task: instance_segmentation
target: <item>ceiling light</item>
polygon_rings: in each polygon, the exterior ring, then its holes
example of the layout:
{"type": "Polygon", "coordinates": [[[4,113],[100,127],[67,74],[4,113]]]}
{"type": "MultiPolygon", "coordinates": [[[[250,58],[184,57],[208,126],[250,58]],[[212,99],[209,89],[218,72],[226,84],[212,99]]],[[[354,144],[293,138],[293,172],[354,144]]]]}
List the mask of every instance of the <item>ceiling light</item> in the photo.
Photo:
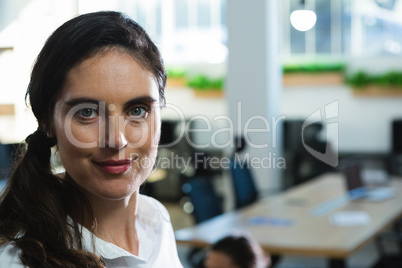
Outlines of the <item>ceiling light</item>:
{"type": "Polygon", "coordinates": [[[291,23],[294,28],[300,31],[306,31],[311,29],[315,25],[317,18],[317,17],[314,11],[304,9],[304,1],[301,1],[302,9],[296,10],[291,13],[290,18],[291,23]]]}

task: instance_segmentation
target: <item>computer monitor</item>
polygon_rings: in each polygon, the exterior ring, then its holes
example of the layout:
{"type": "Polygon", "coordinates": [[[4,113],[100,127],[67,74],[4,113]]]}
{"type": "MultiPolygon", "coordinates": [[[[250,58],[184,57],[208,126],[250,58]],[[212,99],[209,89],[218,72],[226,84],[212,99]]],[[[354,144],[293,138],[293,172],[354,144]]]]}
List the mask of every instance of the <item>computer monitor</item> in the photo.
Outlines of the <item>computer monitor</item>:
{"type": "Polygon", "coordinates": [[[172,145],[175,141],[177,137],[176,136],[176,128],[178,124],[179,123],[175,121],[171,121],[163,120],[161,126],[161,133],[159,145],[172,145]]]}
{"type": "Polygon", "coordinates": [[[359,161],[355,160],[347,160],[342,162],[341,167],[342,173],[344,174],[345,180],[346,189],[349,195],[352,199],[363,197],[366,193],[363,180],[361,174],[361,164],[359,161]]]}
{"type": "Polygon", "coordinates": [[[402,119],[397,119],[399,120],[394,120],[392,123],[392,152],[395,153],[402,153],[402,119]]]}

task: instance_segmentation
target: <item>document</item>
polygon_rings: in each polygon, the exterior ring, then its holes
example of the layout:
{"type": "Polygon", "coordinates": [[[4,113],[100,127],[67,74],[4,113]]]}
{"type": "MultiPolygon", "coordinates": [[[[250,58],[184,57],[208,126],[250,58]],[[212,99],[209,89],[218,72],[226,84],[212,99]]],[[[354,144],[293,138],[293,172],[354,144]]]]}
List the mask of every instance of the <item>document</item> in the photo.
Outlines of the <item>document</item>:
{"type": "Polygon", "coordinates": [[[361,211],[343,211],[339,212],[336,212],[329,216],[330,222],[335,225],[340,226],[360,226],[369,224],[370,220],[370,216],[367,212],[361,211]]]}

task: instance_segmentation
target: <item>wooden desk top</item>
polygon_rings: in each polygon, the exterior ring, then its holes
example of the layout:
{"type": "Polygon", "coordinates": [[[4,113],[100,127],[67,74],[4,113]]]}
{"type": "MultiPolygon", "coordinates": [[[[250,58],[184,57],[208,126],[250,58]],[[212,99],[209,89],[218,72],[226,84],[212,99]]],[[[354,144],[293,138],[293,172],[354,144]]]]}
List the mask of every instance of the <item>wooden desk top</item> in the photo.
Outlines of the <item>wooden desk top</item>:
{"type": "Polygon", "coordinates": [[[395,189],[395,196],[391,199],[380,202],[372,202],[365,200],[354,200],[339,208],[331,211],[320,217],[312,217],[311,212],[312,208],[329,200],[345,193],[342,175],[330,173],[322,176],[280,194],[263,199],[255,204],[238,211],[229,212],[193,227],[182,229],[175,232],[177,244],[189,244],[193,246],[207,246],[223,237],[239,230],[251,234],[265,250],[271,253],[317,256],[332,258],[346,258],[358,250],[371,240],[380,232],[386,228],[402,215],[402,179],[392,179],[392,184],[395,189]],[[328,216],[338,211],[365,211],[371,216],[370,225],[349,227],[341,227],[331,224],[328,216]],[[254,216],[287,219],[294,221],[289,226],[277,226],[270,224],[252,224],[249,218],[254,216]]]}

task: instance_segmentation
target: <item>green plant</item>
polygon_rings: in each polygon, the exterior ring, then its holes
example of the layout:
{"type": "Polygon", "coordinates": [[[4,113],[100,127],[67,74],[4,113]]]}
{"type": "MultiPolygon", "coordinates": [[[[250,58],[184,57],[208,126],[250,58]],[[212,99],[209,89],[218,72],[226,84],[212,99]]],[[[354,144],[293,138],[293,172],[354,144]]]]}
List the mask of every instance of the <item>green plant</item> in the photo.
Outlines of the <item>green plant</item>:
{"type": "Polygon", "coordinates": [[[343,72],[345,68],[345,64],[341,63],[307,63],[305,64],[284,64],[283,69],[284,73],[290,73],[301,72],[308,73],[327,72],[339,71],[343,72]]]}
{"type": "Polygon", "coordinates": [[[170,78],[184,78],[186,77],[186,73],[184,69],[180,68],[167,68],[167,76],[170,78]]]}
{"type": "Polygon", "coordinates": [[[372,81],[372,77],[370,77],[367,73],[360,71],[359,72],[346,78],[346,83],[357,88],[361,88],[371,83],[372,81]]]}
{"type": "Polygon", "coordinates": [[[356,73],[347,77],[346,83],[358,89],[370,85],[377,85],[381,87],[389,87],[402,88],[402,72],[393,71],[383,74],[377,75],[369,74],[365,72],[360,71],[356,73]]]}
{"type": "Polygon", "coordinates": [[[224,79],[222,78],[212,79],[204,75],[199,75],[195,76],[190,79],[189,80],[187,85],[198,90],[206,90],[208,89],[221,90],[223,89],[224,79]]]}

